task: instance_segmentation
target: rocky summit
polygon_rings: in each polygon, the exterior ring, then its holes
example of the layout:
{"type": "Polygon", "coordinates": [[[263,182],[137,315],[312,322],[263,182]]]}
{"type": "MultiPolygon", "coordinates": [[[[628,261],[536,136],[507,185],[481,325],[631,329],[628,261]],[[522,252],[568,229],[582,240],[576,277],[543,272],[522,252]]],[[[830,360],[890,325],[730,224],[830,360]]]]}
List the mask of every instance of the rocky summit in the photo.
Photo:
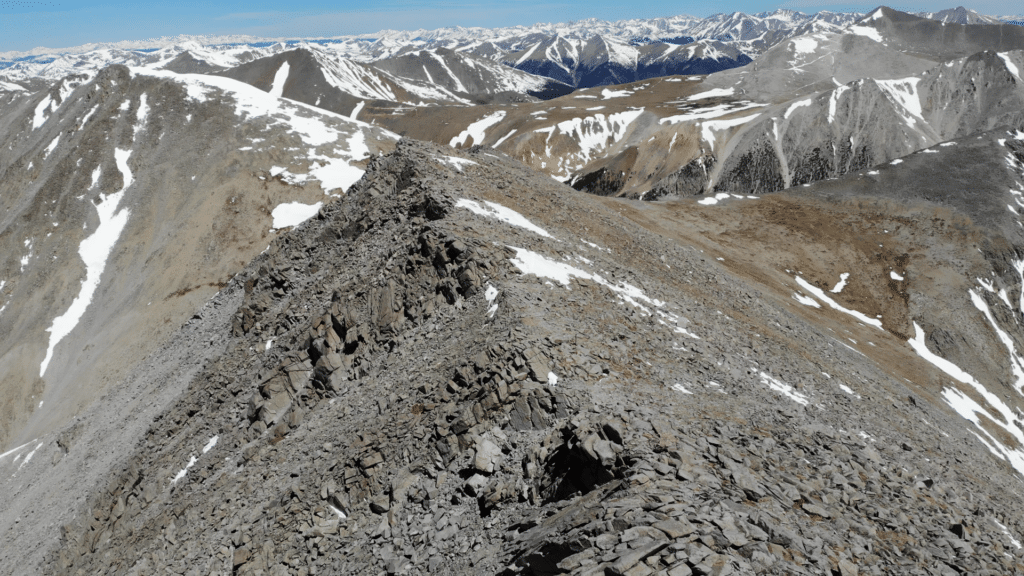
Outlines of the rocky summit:
{"type": "MultiPolygon", "coordinates": [[[[53,80],[41,73],[0,88],[0,487],[0,574],[465,575],[1003,575],[1024,573],[1024,97],[1024,36],[1015,25],[961,8],[917,15],[881,8],[853,19],[786,16],[796,26],[746,63],[705,75],[659,75],[583,89],[577,76],[558,81],[460,47],[391,48],[373,61],[356,62],[314,45],[231,56],[198,44],[53,80]]],[[[709,50],[719,39],[691,38],[679,49],[709,50]]],[[[747,17],[773,30],[779,14],[747,17]]]]}

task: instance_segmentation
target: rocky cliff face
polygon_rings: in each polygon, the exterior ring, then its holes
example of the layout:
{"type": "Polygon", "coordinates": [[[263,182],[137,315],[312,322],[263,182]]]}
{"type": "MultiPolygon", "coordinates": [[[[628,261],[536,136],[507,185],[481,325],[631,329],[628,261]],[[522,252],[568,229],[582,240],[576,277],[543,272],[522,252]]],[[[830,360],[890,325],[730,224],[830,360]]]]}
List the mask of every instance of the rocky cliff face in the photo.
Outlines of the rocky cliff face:
{"type": "MultiPolygon", "coordinates": [[[[833,273],[825,262],[864,260],[848,249],[871,251],[872,236],[853,246],[842,230],[887,225],[865,202],[784,196],[657,207],[577,193],[484,148],[464,153],[405,141],[394,154],[371,161],[365,179],[314,219],[272,242],[188,328],[213,327],[225,350],[205,363],[182,394],[96,485],[79,515],[62,524],[60,544],[35,556],[41,573],[145,573],[167,568],[180,573],[434,573],[471,574],[904,573],[915,570],[1010,573],[1021,568],[1018,471],[983,448],[978,438],[998,438],[1013,453],[1013,434],[997,427],[969,428],[939,397],[956,385],[897,333],[907,318],[880,307],[882,330],[835,308],[813,286],[833,273]],[[721,228],[752,226],[750,209],[798,236],[798,225],[830,227],[817,246],[837,253],[822,260],[780,252],[772,228],[759,227],[763,248],[721,228]],[[793,273],[814,283],[793,283],[793,273]]],[[[45,441],[15,477],[53,474],[83,453],[107,450],[114,440],[79,432],[55,445],[45,441]]],[[[957,235],[917,218],[894,238],[892,266],[908,280],[896,289],[915,299],[925,255],[899,255],[902,243],[957,235]]],[[[833,302],[867,312],[874,271],[832,291],[833,302]]],[[[4,533],[9,547],[24,533],[11,523],[4,533]]],[[[938,318],[913,307],[918,322],[938,318]]]]}

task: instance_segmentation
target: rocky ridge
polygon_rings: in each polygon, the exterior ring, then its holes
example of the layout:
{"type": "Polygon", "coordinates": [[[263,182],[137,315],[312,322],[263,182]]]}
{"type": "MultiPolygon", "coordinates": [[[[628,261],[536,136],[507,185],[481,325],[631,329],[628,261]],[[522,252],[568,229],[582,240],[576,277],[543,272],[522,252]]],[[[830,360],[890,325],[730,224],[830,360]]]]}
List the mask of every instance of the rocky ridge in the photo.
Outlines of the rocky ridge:
{"type": "MultiPolygon", "coordinates": [[[[764,574],[1012,573],[1021,567],[1018,479],[1011,468],[978,450],[976,438],[920,383],[910,385],[882,361],[865,361],[783,293],[745,279],[701,251],[674,240],[622,201],[578,194],[485,148],[461,153],[403,140],[394,154],[371,161],[364,180],[313,220],[278,239],[232,282],[244,292],[221,356],[212,360],[91,496],[39,570],[52,573],[146,573],[167,568],[177,573],[255,573],[764,574]]],[[[877,346],[913,358],[905,341],[879,333],[877,346]]],[[[35,458],[23,473],[45,473],[46,465],[35,458]]]]}

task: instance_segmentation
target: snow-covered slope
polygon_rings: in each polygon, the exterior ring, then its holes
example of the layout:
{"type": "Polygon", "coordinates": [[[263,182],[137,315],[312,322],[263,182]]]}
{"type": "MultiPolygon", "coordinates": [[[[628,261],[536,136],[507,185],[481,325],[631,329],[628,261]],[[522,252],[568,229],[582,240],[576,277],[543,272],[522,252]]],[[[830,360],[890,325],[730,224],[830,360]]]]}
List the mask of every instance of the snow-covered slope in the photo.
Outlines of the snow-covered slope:
{"type": "Polygon", "coordinates": [[[495,62],[443,49],[418,51],[368,64],[356,62],[307,43],[299,48],[237,66],[214,74],[236,79],[268,92],[276,90],[284,97],[355,118],[365,110],[392,115],[410,107],[447,105],[464,106],[481,103],[523,100],[534,100],[533,96],[553,97],[571,91],[570,87],[552,80],[505,67],[495,62]]]}
{"type": "Polygon", "coordinates": [[[176,60],[187,58],[195,61],[210,69],[225,69],[286,50],[283,43],[236,45],[204,46],[192,40],[167,46],[157,49],[130,49],[106,47],[82,52],[71,50],[64,52],[15,57],[5,61],[0,61],[0,77],[10,81],[16,81],[37,78],[56,80],[73,73],[93,73],[110,65],[117,64],[154,69],[175,68],[176,60]]]}
{"type": "Polygon", "coordinates": [[[493,60],[444,48],[437,48],[406,52],[400,55],[374,61],[370,66],[387,74],[411,91],[431,87],[453,94],[478,101],[485,101],[496,95],[505,94],[533,95],[543,97],[552,97],[565,94],[573,90],[571,85],[505,66],[493,60]]]}

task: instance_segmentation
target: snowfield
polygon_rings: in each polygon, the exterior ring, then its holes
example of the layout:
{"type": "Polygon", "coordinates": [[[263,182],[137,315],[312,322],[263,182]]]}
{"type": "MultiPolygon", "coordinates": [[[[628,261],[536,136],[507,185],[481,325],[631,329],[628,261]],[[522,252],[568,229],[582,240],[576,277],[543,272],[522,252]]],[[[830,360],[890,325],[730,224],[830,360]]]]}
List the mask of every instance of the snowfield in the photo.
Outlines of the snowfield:
{"type": "MultiPolygon", "coordinates": [[[[126,208],[118,211],[122,197],[133,181],[133,175],[126,162],[131,154],[130,150],[115,149],[115,162],[123,177],[123,186],[120,191],[100,198],[100,203],[95,206],[100,222],[95,231],[81,243],[78,252],[86,268],[86,276],[79,293],[65,313],[55,318],[47,330],[50,334],[47,352],[40,366],[40,378],[44,376],[58,343],[76,327],[88,308],[98,287],[109,256],[126,225],[130,214],[126,208]]],[[[93,174],[95,179],[99,169],[93,174]]]]}

